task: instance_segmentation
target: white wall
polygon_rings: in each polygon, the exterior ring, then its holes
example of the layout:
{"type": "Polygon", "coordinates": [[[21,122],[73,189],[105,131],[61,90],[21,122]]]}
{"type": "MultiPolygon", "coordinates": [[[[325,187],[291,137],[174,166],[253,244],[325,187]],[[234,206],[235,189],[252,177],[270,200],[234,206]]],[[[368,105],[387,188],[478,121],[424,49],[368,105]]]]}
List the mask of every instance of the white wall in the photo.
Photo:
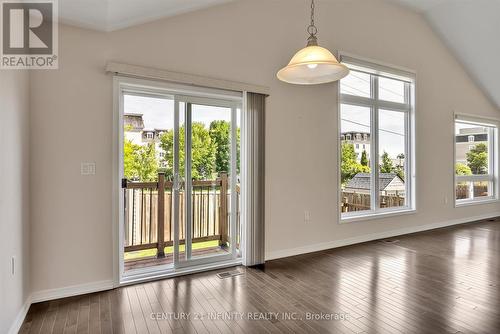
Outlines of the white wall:
{"type": "Polygon", "coordinates": [[[28,190],[29,172],[29,76],[27,71],[2,70],[0,74],[0,178],[1,182],[0,203],[0,333],[6,333],[21,312],[30,294],[29,279],[29,194],[28,190]],[[11,257],[15,256],[15,275],[11,271],[11,257]]]}
{"type": "Polygon", "coordinates": [[[421,17],[405,9],[376,0],[342,1],[319,1],[316,12],[320,44],[331,49],[341,50],[417,71],[417,199],[418,213],[408,216],[339,225],[337,217],[337,84],[308,87],[293,86],[278,81],[274,75],[306,41],[309,4],[301,0],[246,0],[106,34],[65,26],[60,29],[60,69],[56,71],[39,71],[32,75],[32,209],[33,255],[32,278],[34,291],[112,279],[112,222],[111,218],[112,132],[112,78],[103,71],[106,61],[110,60],[269,86],[272,91],[267,103],[266,220],[266,250],[272,256],[290,249],[381,232],[498,212],[498,203],[453,209],[453,111],[496,117],[500,115],[470,79],[421,17]],[[79,176],[80,161],[96,161],[98,174],[94,177],[79,176]],[[303,210],[311,210],[311,223],[307,226],[303,221],[303,210]]]}

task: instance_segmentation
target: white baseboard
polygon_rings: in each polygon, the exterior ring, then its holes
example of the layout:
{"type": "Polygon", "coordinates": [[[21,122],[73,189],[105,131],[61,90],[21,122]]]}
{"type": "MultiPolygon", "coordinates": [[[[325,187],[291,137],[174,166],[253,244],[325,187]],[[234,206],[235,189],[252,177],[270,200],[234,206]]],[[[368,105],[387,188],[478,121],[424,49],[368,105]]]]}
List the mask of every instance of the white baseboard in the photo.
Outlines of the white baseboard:
{"type": "Polygon", "coordinates": [[[111,280],[106,280],[104,281],[100,281],[78,285],[69,286],[60,288],[43,290],[32,293],[31,299],[32,303],[42,302],[45,301],[68,297],[90,293],[107,290],[114,288],[114,282],[111,280]]]}
{"type": "Polygon", "coordinates": [[[8,332],[8,334],[17,334],[19,331],[23,323],[27,313],[31,304],[31,297],[29,296],[18,313],[8,332]]]}
{"type": "Polygon", "coordinates": [[[500,216],[500,212],[491,213],[473,217],[460,218],[441,222],[409,227],[377,233],[354,237],[345,239],[326,242],[309,245],[281,250],[273,251],[266,253],[266,261],[276,259],[298,255],[325,250],[335,248],[361,243],[381,239],[419,232],[445,227],[450,226],[457,225],[500,216]]]}

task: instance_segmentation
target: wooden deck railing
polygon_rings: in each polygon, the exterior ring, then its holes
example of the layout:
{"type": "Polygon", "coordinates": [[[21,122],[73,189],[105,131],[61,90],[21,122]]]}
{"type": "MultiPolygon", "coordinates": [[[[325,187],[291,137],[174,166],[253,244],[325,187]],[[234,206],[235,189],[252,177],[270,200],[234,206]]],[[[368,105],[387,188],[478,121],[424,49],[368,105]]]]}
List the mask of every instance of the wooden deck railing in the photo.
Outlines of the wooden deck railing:
{"type": "MultiPolygon", "coordinates": [[[[122,185],[125,205],[124,210],[125,217],[124,222],[124,251],[127,252],[157,248],[157,257],[164,257],[164,247],[173,245],[174,236],[173,231],[172,182],[165,180],[164,174],[160,173],[157,182],[133,182],[124,180],[122,185]]],[[[227,174],[223,173],[215,180],[192,180],[192,243],[213,240],[218,240],[220,246],[225,246],[229,240],[230,200],[230,189],[227,174]]],[[[185,243],[185,220],[184,213],[185,199],[182,189],[179,193],[180,245],[185,243]]],[[[237,186],[237,203],[239,203],[239,189],[237,186]]]]}

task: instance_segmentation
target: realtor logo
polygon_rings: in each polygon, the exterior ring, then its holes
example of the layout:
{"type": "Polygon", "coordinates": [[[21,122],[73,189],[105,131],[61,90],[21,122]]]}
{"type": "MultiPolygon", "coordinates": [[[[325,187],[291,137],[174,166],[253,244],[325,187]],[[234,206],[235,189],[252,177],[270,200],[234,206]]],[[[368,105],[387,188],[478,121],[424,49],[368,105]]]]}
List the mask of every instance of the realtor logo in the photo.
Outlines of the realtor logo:
{"type": "Polygon", "coordinates": [[[58,30],[57,19],[57,4],[56,0],[1,0],[1,43],[2,41],[0,67],[3,69],[55,69],[58,67],[57,54],[58,38],[57,34],[58,30]]]}

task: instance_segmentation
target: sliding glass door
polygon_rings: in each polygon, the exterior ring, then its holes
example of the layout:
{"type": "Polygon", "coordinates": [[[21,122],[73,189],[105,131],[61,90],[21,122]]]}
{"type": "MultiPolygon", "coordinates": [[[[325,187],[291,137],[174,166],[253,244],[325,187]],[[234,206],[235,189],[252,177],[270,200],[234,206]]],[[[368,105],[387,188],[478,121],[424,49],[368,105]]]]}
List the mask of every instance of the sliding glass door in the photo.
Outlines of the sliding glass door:
{"type": "Polygon", "coordinates": [[[174,156],[177,163],[174,181],[174,207],[178,209],[179,218],[174,223],[174,230],[178,231],[179,239],[174,244],[175,266],[180,267],[234,259],[238,256],[238,235],[239,169],[239,102],[188,96],[176,96],[176,117],[179,121],[175,132],[176,144],[174,148],[174,156]]]}
{"type": "Polygon", "coordinates": [[[123,243],[123,274],[132,276],[150,271],[166,270],[236,260],[240,255],[239,244],[240,240],[239,211],[240,192],[239,175],[239,151],[241,98],[214,94],[196,95],[154,88],[130,85],[120,91],[122,130],[122,175],[123,243]]]}

